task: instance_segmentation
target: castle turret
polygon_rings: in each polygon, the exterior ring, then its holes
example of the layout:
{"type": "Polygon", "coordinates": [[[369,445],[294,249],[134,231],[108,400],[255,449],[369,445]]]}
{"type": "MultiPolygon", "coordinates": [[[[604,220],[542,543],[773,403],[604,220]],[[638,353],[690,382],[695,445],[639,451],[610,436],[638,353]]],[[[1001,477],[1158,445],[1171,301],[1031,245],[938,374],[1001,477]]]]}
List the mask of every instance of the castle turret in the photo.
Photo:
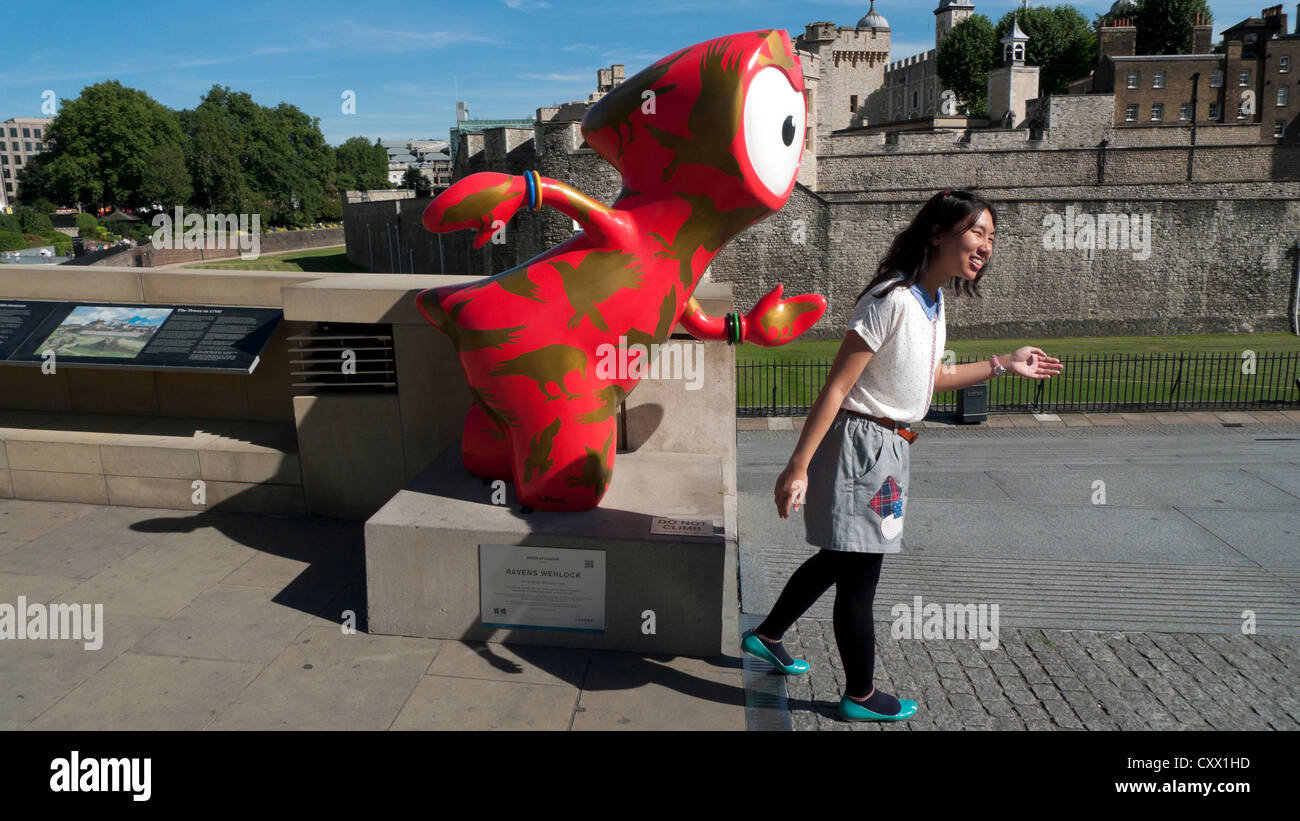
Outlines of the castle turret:
{"type": "Polygon", "coordinates": [[[1002,38],[1004,65],[989,72],[987,82],[989,117],[991,123],[999,123],[1008,128],[1018,128],[1026,121],[1026,102],[1039,96],[1039,67],[1025,65],[1027,45],[1029,38],[1018,25],[1018,17],[1013,16],[1013,30],[1002,38]]]}
{"type": "Polygon", "coordinates": [[[973,12],[975,7],[971,0],[941,0],[939,7],[934,10],[936,17],[935,39],[936,49],[940,46],[943,40],[956,24],[970,16],[973,12]]]}

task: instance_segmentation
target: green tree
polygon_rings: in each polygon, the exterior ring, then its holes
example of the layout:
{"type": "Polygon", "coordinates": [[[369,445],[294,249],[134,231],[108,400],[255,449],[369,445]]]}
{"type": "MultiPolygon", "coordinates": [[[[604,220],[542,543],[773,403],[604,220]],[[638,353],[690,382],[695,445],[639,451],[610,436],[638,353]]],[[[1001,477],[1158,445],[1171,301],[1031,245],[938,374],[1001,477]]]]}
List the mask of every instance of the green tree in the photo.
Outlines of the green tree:
{"type": "Polygon", "coordinates": [[[1039,6],[1007,12],[1000,20],[995,32],[997,42],[994,53],[996,64],[1001,66],[1003,59],[1002,38],[1012,32],[1014,18],[1018,19],[1020,27],[1029,39],[1026,48],[1026,64],[1040,67],[1040,94],[1066,94],[1070,82],[1086,76],[1095,65],[1097,56],[1097,34],[1084,16],[1072,6],[1060,5],[1052,8],[1039,6]]]}
{"type": "Polygon", "coordinates": [[[953,90],[969,116],[983,116],[987,110],[987,73],[1000,62],[1000,53],[994,28],[989,18],[982,14],[973,14],[955,25],[944,39],[937,55],[936,69],[943,86],[953,90]]]}
{"type": "Polygon", "coordinates": [[[187,138],[185,159],[194,185],[194,203],[210,212],[231,213],[251,213],[259,210],[260,203],[246,184],[241,160],[242,142],[235,130],[236,124],[224,116],[219,106],[211,104],[205,100],[195,109],[180,112],[180,123],[187,138]]]}
{"type": "Polygon", "coordinates": [[[415,191],[416,197],[426,197],[431,195],[432,191],[432,186],[429,180],[415,167],[409,167],[404,174],[401,183],[401,187],[415,191]]]}
{"type": "Polygon", "coordinates": [[[14,209],[14,215],[18,218],[20,229],[24,234],[41,234],[52,233],[54,229],[49,216],[44,212],[32,207],[20,205],[14,209]]]}
{"type": "Polygon", "coordinates": [[[333,185],[335,156],[319,129],[319,120],[284,102],[272,109],[258,104],[247,93],[231,91],[228,87],[214,86],[195,110],[182,115],[193,141],[186,158],[198,176],[200,192],[215,206],[243,213],[261,213],[266,224],[298,226],[312,223],[320,215],[330,210],[325,200],[333,185]]]}
{"type": "Polygon", "coordinates": [[[1137,28],[1137,41],[1136,46],[1138,54],[1182,54],[1191,52],[1193,23],[1196,14],[1201,13],[1208,22],[1212,22],[1212,16],[1206,0],[1142,0],[1134,17],[1134,23],[1137,28]]]}
{"type": "Polygon", "coordinates": [[[1108,12],[1097,17],[1095,27],[1100,28],[1102,24],[1118,17],[1129,17],[1137,29],[1136,44],[1136,54],[1143,55],[1179,54],[1190,53],[1192,29],[1196,14],[1201,14],[1206,24],[1213,23],[1213,16],[1206,0],[1141,0],[1116,10],[1114,14],[1108,12]]]}
{"type": "Polygon", "coordinates": [[[335,151],[336,161],[336,182],[337,190],[361,190],[386,189],[390,187],[387,180],[387,152],[378,140],[373,145],[362,137],[353,137],[341,144],[335,151]]]}
{"type": "Polygon", "coordinates": [[[128,88],[113,80],[83,88],[77,99],[63,100],[58,114],[47,128],[46,137],[51,148],[42,157],[41,174],[24,176],[30,188],[45,187],[39,194],[65,204],[136,208],[158,205],[166,207],[187,202],[193,189],[183,161],[183,137],[176,114],[149,97],[145,92],[128,88]]]}
{"type": "Polygon", "coordinates": [[[17,192],[16,199],[25,204],[35,205],[38,200],[52,202],[54,198],[49,186],[49,177],[46,165],[47,155],[42,153],[30,158],[16,174],[17,192]]]}

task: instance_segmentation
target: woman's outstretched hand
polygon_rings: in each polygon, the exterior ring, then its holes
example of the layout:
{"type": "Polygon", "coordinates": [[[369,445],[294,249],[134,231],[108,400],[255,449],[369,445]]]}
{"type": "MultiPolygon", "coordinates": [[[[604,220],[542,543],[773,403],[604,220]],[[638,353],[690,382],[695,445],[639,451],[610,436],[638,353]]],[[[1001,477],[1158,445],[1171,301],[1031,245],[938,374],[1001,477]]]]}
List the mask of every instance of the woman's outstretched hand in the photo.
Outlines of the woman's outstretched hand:
{"type": "Polygon", "coordinates": [[[774,492],[776,505],[781,518],[787,518],[792,507],[796,512],[804,502],[808,483],[807,470],[788,465],[777,480],[774,492]]]}
{"type": "Polygon", "coordinates": [[[1044,379],[1060,373],[1062,369],[1059,359],[1047,355],[1040,349],[1030,346],[1026,346],[1016,350],[1011,354],[1010,361],[1006,366],[1009,371],[1023,377],[1035,379],[1044,379]]]}

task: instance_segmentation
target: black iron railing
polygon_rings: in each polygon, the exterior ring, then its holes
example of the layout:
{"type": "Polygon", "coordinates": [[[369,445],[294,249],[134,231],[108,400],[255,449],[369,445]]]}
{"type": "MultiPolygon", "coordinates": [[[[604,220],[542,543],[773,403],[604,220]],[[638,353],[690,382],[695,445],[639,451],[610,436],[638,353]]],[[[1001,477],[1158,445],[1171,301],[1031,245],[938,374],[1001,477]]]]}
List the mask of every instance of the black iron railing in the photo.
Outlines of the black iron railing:
{"type": "MultiPolygon", "coordinates": [[[[1009,376],[988,381],[987,410],[1003,412],[1099,412],[1214,409],[1221,410],[1300,407],[1300,351],[1258,353],[1234,352],[1061,355],[1062,373],[1046,381],[1009,376]]],[[[738,416],[796,416],[806,414],[828,376],[832,360],[738,362],[736,375],[738,416]]],[[[955,412],[957,391],[935,394],[930,411],[955,412]]],[[[959,358],[954,364],[966,364],[978,360],[959,358]]]]}

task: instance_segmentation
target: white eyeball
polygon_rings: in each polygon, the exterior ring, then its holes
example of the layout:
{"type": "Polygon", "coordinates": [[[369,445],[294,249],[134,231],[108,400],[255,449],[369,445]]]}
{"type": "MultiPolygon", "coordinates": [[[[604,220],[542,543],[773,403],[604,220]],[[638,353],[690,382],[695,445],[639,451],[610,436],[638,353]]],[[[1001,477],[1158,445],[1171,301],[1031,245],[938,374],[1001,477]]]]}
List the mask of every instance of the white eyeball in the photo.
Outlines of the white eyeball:
{"type": "Polygon", "coordinates": [[[749,159],[757,175],[766,188],[775,195],[785,194],[797,172],[803,144],[806,120],[804,95],[793,88],[783,72],[777,68],[769,66],[758,73],[751,81],[744,104],[744,140],[749,159]]]}

